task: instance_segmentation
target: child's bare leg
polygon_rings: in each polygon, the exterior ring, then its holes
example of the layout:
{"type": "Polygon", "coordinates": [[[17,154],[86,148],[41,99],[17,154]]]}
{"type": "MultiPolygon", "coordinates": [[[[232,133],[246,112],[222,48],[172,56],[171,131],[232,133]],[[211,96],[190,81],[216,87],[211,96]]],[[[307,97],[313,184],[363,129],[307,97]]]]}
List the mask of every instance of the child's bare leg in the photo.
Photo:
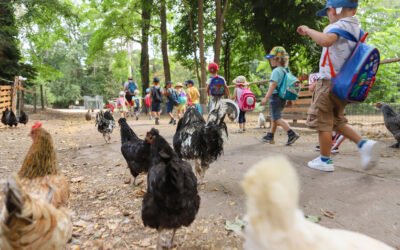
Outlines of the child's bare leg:
{"type": "Polygon", "coordinates": [[[277,121],[273,120],[271,120],[271,133],[274,134],[275,134],[276,130],[277,130],[277,125],[278,127],[277,121]]]}
{"type": "Polygon", "coordinates": [[[332,141],[332,132],[328,131],[329,132],[323,131],[319,131],[319,136],[320,152],[321,156],[330,157],[331,153],[332,141]]]}
{"type": "Polygon", "coordinates": [[[277,124],[283,128],[286,132],[290,130],[289,124],[283,119],[279,119],[278,121],[277,119],[277,124]]]}
{"type": "Polygon", "coordinates": [[[340,133],[345,137],[349,139],[355,143],[358,144],[362,139],[360,135],[350,126],[346,124],[345,125],[338,127],[337,130],[340,133]]]}

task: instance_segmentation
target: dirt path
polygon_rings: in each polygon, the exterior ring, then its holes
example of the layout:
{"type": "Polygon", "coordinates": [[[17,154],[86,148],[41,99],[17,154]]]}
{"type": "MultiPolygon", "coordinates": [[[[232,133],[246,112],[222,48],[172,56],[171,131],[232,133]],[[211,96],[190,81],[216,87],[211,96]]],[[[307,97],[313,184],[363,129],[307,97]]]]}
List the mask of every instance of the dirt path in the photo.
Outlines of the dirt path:
{"type": "MultiPolygon", "coordinates": [[[[258,140],[266,130],[252,129],[256,122],[251,122],[250,129],[246,134],[235,134],[231,133],[225,147],[225,154],[214,164],[206,174],[207,184],[201,187],[200,193],[202,200],[198,217],[191,227],[179,230],[176,239],[179,249],[241,249],[243,241],[240,237],[224,228],[226,220],[231,221],[244,214],[244,196],[239,183],[247,169],[254,163],[268,155],[279,154],[287,154],[297,168],[301,178],[301,205],[305,213],[321,216],[323,225],[359,231],[394,245],[400,245],[400,166],[397,162],[400,158],[400,151],[385,148],[390,143],[389,139],[382,141],[384,149],[379,167],[367,173],[361,171],[357,166],[358,159],[354,146],[346,142],[341,149],[342,153],[334,158],[338,170],[331,174],[320,173],[304,167],[306,162],[317,155],[312,149],[315,144],[315,135],[308,133],[302,133],[302,138],[292,147],[283,146],[286,137],[282,134],[277,136],[277,145],[267,145],[258,140]],[[333,218],[325,217],[323,210],[334,213],[333,218]]],[[[18,170],[31,143],[31,139],[27,135],[33,122],[39,119],[43,121],[43,125],[54,137],[60,170],[71,179],[72,194],[70,202],[70,207],[74,214],[74,233],[71,249],[141,249],[154,248],[156,243],[156,232],[143,226],[140,215],[142,196],[146,186],[133,187],[127,183],[131,177],[120,151],[119,128],[112,135],[111,144],[105,144],[103,139],[94,126],[94,121],[86,122],[83,114],[71,114],[67,115],[46,112],[31,116],[31,121],[26,127],[20,126],[16,129],[0,129],[0,174],[2,183],[8,175],[18,170]]],[[[140,137],[153,126],[153,122],[148,120],[131,121],[127,120],[140,137]]],[[[168,125],[165,117],[158,128],[163,136],[171,143],[175,127],[168,125]]],[[[234,131],[237,127],[229,123],[229,130],[234,131]]]]}

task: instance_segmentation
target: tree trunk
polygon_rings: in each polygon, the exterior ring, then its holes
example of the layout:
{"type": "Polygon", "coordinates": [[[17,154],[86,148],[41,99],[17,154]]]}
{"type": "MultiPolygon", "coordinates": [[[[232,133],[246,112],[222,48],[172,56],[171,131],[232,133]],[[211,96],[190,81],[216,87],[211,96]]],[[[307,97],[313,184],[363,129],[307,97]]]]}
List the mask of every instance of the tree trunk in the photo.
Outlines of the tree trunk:
{"type": "Polygon", "coordinates": [[[149,52],[149,47],[148,43],[149,39],[149,35],[151,16],[151,9],[153,4],[153,0],[142,0],[142,14],[141,12],[142,19],[142,23],[141,52],[141,57],[140,61],[141,73],[141,78],[142,82],[143,90],[147,89],[149,86],[149,52]]]}
{"type": "Polygon", "coordinates": [[[197,50],[197,43],[196,38],[193,27],[193,21],[189,4],[184,0],[183,2],[188,11],[188,15],[189,23],[190,34],[192,38],[192,42],[194,58],[195,71],[197,79],[200,84],[201,80],[198,69],[199,67],[198,63],[197,50]]]}
{"type": "Polygon", "coordinates": [[[222,0],[215,0],[216,8],[216,34],[214,42],[214,63],[215,61],[218,65],[219,64],[220,58],[220,53],[222,42],[222,37],[224,25],[224,17],[228,7],[228,0],[224,0],[224,6],[222,9],[222,0]]]}
{"type": "Polygon", "coordinates": [[[230,56],[231,46],[231,42],[230,38],[226,38],[228,39],[225,39],[224,53],[224,77],[227,83],[230,83],[230,56]]]}
{"type": "Polygon", "coordinates": [[[161,0],[160,3],[161,4],[160,9],[160,14],[161,24],[160,28],[161,32],[161,46],[163,61],[164,73],[166,82],[171,80],[170,69],[168,54],[168,36],[167,31],[166,10],[166,0],[161,0]]]}
{"type": "Polygon", "coordinates": [[[199,43],[200,62],[201,72],[201,81],[199,82],[200,90],[200,100],[201,104],[206,104],[207,98],[207,94],[205,90],[206,80],[205,55],[204,57],[204,37],[203,28],[204,18],[203,13],[204,15],[204,9],[203,11],[204,5],[203,0],[198,0],[198,23],[199,43]]]}
{"type": "Polygon", "coordinates": [[[251,0],[253,8],[255,27],[258,33],[260,34],[261,38],[265,52],[269,51],[269,50],[273,46],[268,42],[271,40],[269,36],[271,34],[269,29],[270,29],[268,25],[266,25],[266,22],[265,9],[267,5],[267,2],[263,0],[251,0]]]}

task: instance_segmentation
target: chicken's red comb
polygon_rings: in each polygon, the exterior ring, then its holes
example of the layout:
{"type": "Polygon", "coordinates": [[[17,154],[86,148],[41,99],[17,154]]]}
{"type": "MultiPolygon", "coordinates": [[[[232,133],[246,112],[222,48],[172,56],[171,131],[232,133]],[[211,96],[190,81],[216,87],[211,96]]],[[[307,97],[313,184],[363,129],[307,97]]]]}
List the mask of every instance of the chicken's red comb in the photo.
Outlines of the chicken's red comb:
{"type": "Polygon", "coordinates": [[[42,124],[42,123],[38,121],[39,122],[36,122],[32,127],[32,131],[34,129],[41,128],[42,124]]]}

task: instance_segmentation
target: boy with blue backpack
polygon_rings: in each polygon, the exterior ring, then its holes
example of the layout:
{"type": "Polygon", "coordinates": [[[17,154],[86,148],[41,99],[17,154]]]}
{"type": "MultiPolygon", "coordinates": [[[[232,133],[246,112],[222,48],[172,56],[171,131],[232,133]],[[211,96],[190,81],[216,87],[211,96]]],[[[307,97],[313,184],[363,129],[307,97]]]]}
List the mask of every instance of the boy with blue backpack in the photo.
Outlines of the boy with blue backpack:
{"type": "Polygon", "coordinates": [[[269,99],[269,111],[271,119],[271,132],[267,133],[262,139],[262,141],[272,144],[275,143],[274,139],[274,135],[279,125],[287,132],[288,137],[287,146],[292,145],[300,136],[292,130],[287,122],[282,117],[282,112],[286,104],[286,100],[281,97],[279,93],[284,86],[283,81],[288,78],[289,72],[288,66],[289,58],[288,54],[284,48],[280,46],[275,46],[268,55],[264,56],[269,60],[272,69],[269,88],[265,96],[261,101],[261,105],[265,105],[269,99]]]}
{"type": "Polygon", "coordinates": [[[221,100],[224,95],[225,97],[230,99],[230,93],[227,85],[225,80],[222,76],[218,75],[218,71],[219,67],[217,63],[212,62],[208,66],[208,70],[210,74],[210,78],[207,80],[206,85],[207,83],[206,91],[209,97],[210,97],[209,110],[211,110],[215,108],[217,103],[221,100]]]}
{"type": "Polygon", "coordinates": [[[125,97],[129,105],[127,108],[128,108],[128,115],[130,111],[131,111],[133,116],[132,106],[133,108],[135,105],[133,101],[133,97],[135,96],[135,92],[138,88],[136,83],[134,82],[132,77],[128,77],[128,82],[124,84],[124,87],[125,97]]]}
{"type": "MultiPolygon", "coordinates": [[[[353,41],[343,34],[350,34],[351,37],[360,38],[362,33],[358,19],[355,16],[358,5],[358,0],[328,0],[324,9],[317,12],[317,16],[328,16],[330,24],[325,28],[323,32],[319,32],[304,25],[298,27],[297,32],[301,35],[308,36],[319,45],[324,47],[321,56],[320,63],[319,78],[313,96],[313,101],[309,109],[307,123],[308,126],[317,130],[319,134],[320,156],[309,162],[308,167],[319,170],[330,172],[334,171],[334,165],[331,158],[332,136],[332,130],[335,130],[358,145],[359,152],[361,157],[361,167],[366,170],[376,166],[379,159],[379,153],[378,146],[376,141],[363,139],[355,130],[347,124],[347,120],[344,115],[345,108],[349,101],[342,98],[335,91],[335,93],[330,90],[342,85],[342,91],[351,92],[344,89],[344,82],[335,77],[336,73],[339,75],[342,70],[347,70],[346,67],[352,67],[352,65],[345,64],[352,54],[357,45],[357,41],[353,41]],[[337,79],[339,83],[332,84],[337,79]]],[[[376,74],[377,67],[373,70],[376,74]]]]}

